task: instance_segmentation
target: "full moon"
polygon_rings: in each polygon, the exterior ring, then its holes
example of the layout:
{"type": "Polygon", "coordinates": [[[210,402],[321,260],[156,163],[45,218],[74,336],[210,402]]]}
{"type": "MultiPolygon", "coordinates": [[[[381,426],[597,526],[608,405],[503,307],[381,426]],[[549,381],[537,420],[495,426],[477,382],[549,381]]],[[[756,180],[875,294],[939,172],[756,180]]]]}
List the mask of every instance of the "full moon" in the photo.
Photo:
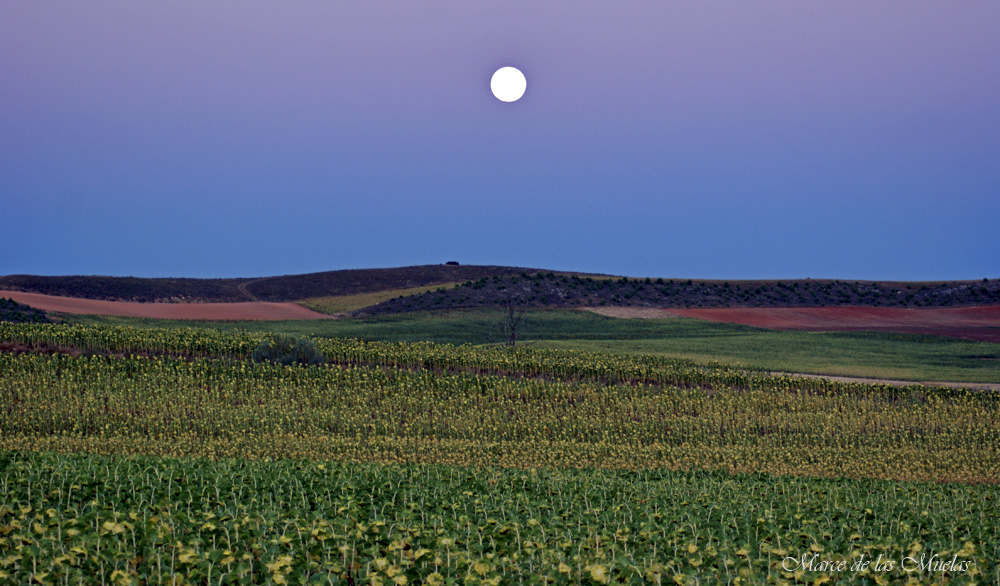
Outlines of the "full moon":
{"type": "Polygon", "coordinates": [[[522,72],[516,68],[510,66],[501,68],[494,73],[491,80],[491,89],[496,98],[504,102],[512,102],[521,98],[525,92],[526,88],[526,79],[522,72]]]}

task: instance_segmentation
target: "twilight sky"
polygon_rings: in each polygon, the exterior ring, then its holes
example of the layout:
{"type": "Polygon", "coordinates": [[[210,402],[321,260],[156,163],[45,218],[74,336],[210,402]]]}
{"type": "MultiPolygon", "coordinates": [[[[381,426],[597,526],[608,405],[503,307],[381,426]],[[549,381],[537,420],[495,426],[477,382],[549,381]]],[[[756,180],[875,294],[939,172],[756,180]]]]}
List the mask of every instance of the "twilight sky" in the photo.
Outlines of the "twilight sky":
{"type": "Polygon", "coordinates": [[[242,277],[460,261],[655,277],[758,278],[963,279],[1000,276],[1000,1],[880,0],[421,1],[62,1],[0,2],[0,274],[98,274],[143,276],[242,277]],[[492,73],[506,64],[522,69],[529,85],[522,100],[503,104],[489,93],[492,73]]]}

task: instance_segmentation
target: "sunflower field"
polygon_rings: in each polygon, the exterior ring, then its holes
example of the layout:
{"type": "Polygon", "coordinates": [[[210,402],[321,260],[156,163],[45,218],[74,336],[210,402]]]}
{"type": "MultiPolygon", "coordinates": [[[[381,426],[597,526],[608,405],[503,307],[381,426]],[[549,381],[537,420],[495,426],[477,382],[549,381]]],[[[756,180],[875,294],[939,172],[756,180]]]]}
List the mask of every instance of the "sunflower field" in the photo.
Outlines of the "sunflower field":
{"type": "Polygon", "coordinates": [[[258,334],[0,323],[0,471],[0,584],[777,584],[1000,583],[1000,402],[995,394],[958,389],[834,383],[646,356],[322,339],[312,341],[328,362],[309,366],[253,362],[249,357],[267,336],[258,334]]]}

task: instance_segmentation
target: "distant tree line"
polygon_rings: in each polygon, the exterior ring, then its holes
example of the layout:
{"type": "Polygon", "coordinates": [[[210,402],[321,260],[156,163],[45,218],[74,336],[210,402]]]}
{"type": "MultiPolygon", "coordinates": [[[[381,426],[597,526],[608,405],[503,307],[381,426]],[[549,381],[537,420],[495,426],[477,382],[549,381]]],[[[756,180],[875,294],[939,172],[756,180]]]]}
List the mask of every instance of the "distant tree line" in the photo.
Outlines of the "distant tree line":
{"type": "Polygon", "coordinates": [[[359,314],[379,314],[429,310],[483,307],[584,307],[617,306],[684,308],[739,307],[816,307],[839,306],[902,307],[950,307],[1000,304],[1000,279],[985,279],[981,282],[891,283],[829,280],[741,281],[706,281],[663,279],[597,278],[544,272],[522,273],[514,275],[486,277],[465,282],[457,287],[397,298],[360,310],[359,314]]]}

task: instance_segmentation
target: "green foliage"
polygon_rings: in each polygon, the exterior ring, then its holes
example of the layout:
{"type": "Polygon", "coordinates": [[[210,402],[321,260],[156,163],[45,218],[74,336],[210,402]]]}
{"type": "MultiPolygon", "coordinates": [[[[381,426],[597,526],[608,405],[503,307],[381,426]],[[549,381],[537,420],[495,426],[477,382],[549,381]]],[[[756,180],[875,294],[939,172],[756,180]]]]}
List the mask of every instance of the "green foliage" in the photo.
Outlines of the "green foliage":
{"type": "Polygon", "coordinates": [[[687,280],[676,284],[671,280],[668,285],[660,278],[654,282],[651,278],[635,279],[620,277],[594,280],[542,272],[524,273],[519,276],[496,277],[492,283],[469,281],[444,295],[426,293],[404,300],[392,299],[358,310],[365,315],[383,315],[432,309],[448,309],[497,306],[505,303],[512,294],[528,306],[585,307],[609,304],[644,307],[721,307],[734,305],[756,307],[817,306],[895,306],[940,307],[1000,303],[1000,284],[972,285],[968,282],[934,283],[924,284],[919,292],[913,292],[914,283],[843,283],[839,281],[802,281],[802,287],[795,281],[791,287],[783,282],[759,281],[716,282],[687,280]],[[795,288],[795,296],[788,294],[795,288]],[[901,296],[904,289],[910,292],[901,296]]]}
{"type": "Polygon", "coordinates": [[[297,364],[304,365],[322,364],[325,360],[313,341],[309,339],[278,334],[269,338],[262,340],[251,356],[255,362],[263,362],[267,361],[285,365],[297,364]]]}

